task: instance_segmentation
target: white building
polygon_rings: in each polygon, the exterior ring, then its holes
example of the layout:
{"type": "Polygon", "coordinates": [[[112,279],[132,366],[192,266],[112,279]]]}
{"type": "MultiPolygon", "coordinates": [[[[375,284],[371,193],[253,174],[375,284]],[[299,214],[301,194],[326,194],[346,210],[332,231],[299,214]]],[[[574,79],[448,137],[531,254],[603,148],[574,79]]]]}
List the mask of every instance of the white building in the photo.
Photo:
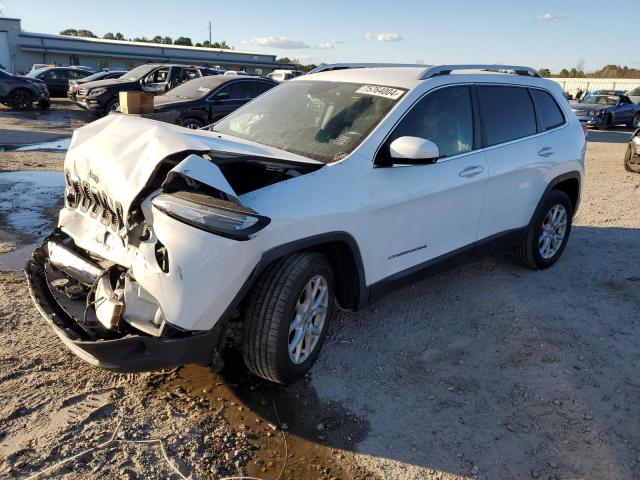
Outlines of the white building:
{"type": "Polygon", "coordinates": [[[99,39],[26,32],[22,30],[20,19],[0,17],[0,63],[5,69],[14,73],[27,73],[33,64],[40,63],[62,65],[85,65],[96,69],[109,68],[119,68],[130,69],[143,63],[181,63],[213,66],[218,65],[229,70],[244,70],[250,73],[265,75],[278,68],[275,55],[271,55],[221,49],[99,39]]]}

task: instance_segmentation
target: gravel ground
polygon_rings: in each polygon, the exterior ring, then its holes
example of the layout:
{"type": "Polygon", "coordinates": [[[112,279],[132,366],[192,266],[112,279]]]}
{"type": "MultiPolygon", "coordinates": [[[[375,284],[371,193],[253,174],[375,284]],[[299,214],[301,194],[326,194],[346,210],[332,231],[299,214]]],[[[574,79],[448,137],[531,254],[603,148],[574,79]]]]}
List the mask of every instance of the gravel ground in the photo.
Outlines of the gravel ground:
{"type": "MultiPolygon", "coordinates": [[[[171,371],[134,375],[117,375],[89,367],[62,348],[31,305],[23,278],[15,272],[0,272],[0,478],[23,478],[113,438],[112,442],[47,472],[48,478],[181,478],[172,468],[198,479],[247,474],[266,479],[285,478],[396,479],[640,479],[640,368],[637,352],[640,336],[638,312],[640,276],[640,217],[633,208],[640,202],[640,176],[623,172],[622,161],[626,131],[592,132],[587,154],[587,171],[582,200],[568,248],[558,264],[546,272],[532,272],[518,267],[505,255],[460,268],[396,292],[357,314],[339,313],[335,318],[321,357],[309,377],[289,388],[273,386],[249,376],[242,366],[232,338],[222,373],[191,366],[171,371]],[[165,461],[159,443],[129,443],[141,439],[161,439],[170,462],[165,461]]],[[[60,153],[0,153],[0,170],[62,169],[60,153]]],[[[0,247],[9,250],[28,241],[0,215],[0,247]]]]}

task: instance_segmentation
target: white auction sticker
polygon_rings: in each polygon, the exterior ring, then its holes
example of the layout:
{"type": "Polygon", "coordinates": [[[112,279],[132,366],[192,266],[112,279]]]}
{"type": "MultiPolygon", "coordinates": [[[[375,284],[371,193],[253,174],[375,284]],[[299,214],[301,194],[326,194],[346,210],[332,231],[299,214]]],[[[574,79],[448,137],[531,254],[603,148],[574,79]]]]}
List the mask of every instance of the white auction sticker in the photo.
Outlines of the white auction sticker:
{"type": "Polygon", "coordinates": [[[198,91],[205,93],[209,93],[211,90],[210,88],[204,87],[200,87],[199,86],[198,91]]]}
{"type": "Polygon", "coordinates": [[[405,91],[403,90],[390,87],[379,86],[373,85],[364,85],[357,90],[356,93],[363,94],[378,96],[391,99],[396,100],[402,96],[405,91]]]}

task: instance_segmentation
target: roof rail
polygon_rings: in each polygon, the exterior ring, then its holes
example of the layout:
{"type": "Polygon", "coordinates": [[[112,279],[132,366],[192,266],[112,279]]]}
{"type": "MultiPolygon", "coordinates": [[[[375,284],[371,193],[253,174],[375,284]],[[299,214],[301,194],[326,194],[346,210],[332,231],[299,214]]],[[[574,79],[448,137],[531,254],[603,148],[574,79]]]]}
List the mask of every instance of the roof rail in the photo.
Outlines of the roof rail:
{"type": "Polygon", "coordinates": [[[319,66],[309,72],[309,74],[313,73],[317,73],[327,71],[341,70],[345,69],[366,68],[395,67],[419,67],[424,68],[428,66],[421,64],[411,64],[389,63],[337,63],[335,64],[328,64],[319,66]]]}
{"type": "Polygon", "coordinates": [[[447,65],[431,66],[426,68],[419,77],[419,79],[423,80],[442,75],[449,75],[452,71],[467,70],[475,70],[494,71],[497,73],[501,73],[512,72],[513,74],[534,77],[541,77],[537,70],[530,67],[509,65],[489,64],[467,64],[465,65],[447,65]]]}

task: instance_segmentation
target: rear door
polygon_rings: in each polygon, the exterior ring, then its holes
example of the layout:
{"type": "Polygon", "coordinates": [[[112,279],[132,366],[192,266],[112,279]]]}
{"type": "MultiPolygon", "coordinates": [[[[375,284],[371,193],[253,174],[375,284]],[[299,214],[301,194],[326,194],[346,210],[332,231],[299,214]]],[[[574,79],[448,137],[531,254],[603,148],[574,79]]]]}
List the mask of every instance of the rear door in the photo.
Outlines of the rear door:
{"type": "Polygon", "coordinates": [[[38,77],[46,82],[49,91],[51,96],[54,97],[66,96],[66,92],[68,87],[68,78],[66,70],[62,69],[54,69],[56,68],[45,71],[38,77]]]}
{"type": "Polygon", "coordinates": [[[483,144],[488,163],[489,175],[483,211],[478,231],[478,240],[525,226],[529,223],[534,210],[546,187],[545,173],[556,153],[556,141],[550,136],[543,139],[538,138],[538,125],[532,96],[527,87],[508,85],[478,85],[477,89],[483,125],[483,144]]]}

